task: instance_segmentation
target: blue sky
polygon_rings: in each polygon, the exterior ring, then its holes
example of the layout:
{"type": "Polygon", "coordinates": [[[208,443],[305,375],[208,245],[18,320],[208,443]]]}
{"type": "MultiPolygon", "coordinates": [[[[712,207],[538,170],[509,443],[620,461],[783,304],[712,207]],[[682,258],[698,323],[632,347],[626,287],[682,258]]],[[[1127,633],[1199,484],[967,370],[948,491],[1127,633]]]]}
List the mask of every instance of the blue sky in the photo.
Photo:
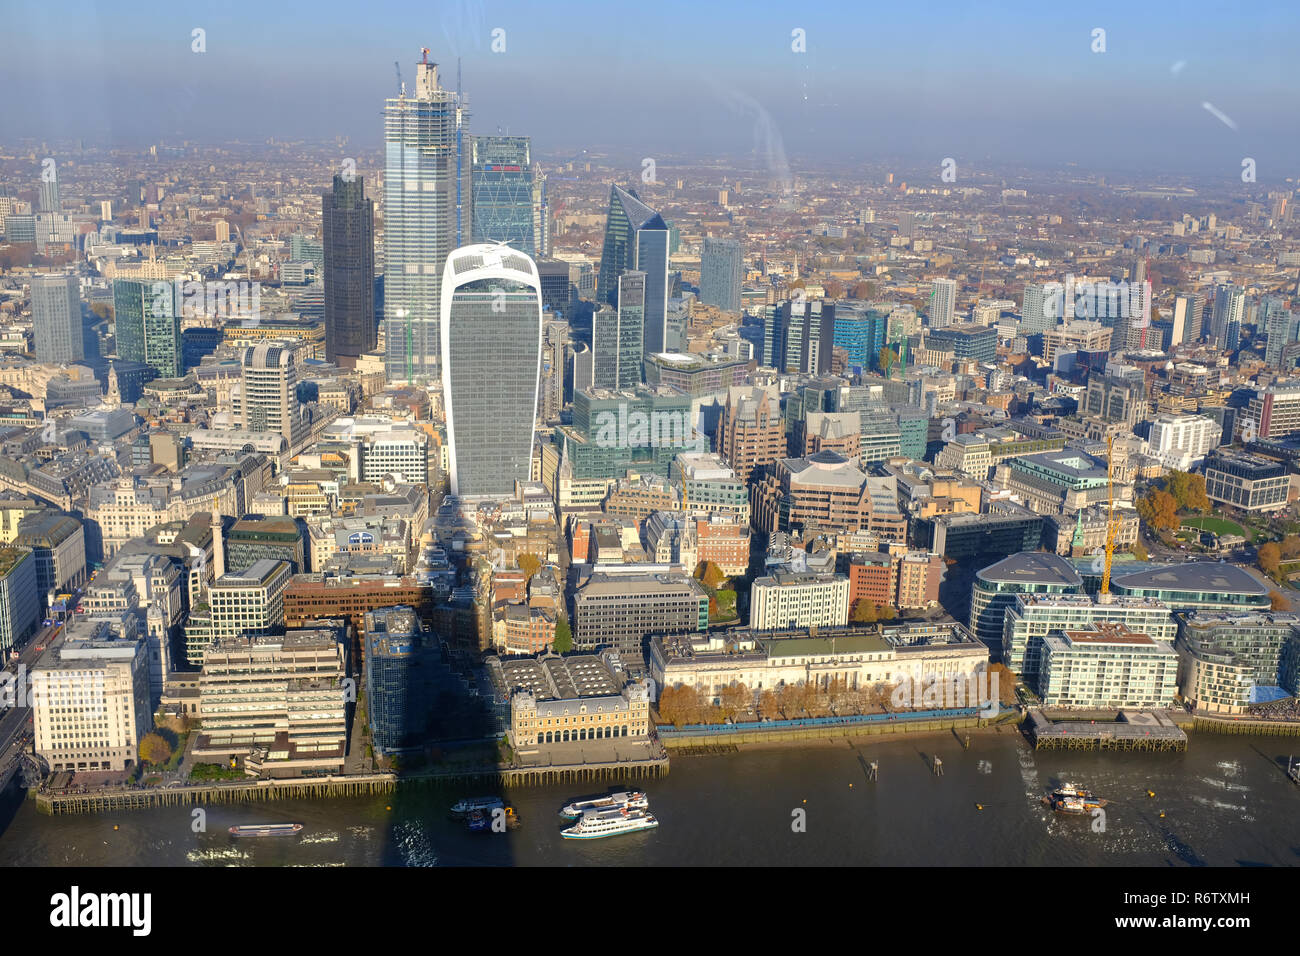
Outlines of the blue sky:
{"type": "Polygon", "coordinates": [[[690,152],[743,154],[777,144],[791,157],[833,154],[851,161],[952,156],[967,166],[985,161],[1180,172],[1239,168],[1241,156],[1256,157],[1262,182],[1300,173],[1300,72],[1292,66],[1300,25],[1300,5],[1284,3],[938,3],[916,4],[753,2],[509,2],[468,0],[423,4],[376,2],[67,3],[7,0],[7,25],[14,42],[0,65],[0,139],[29,136],[140,143],[155,141],[349,137],[366,147],[379,144],[381,100],[395,91],[394,59],[411,79],[421,46],[428,46],[452,83],[459,53],[477,131],[530,134],[541,151],[592,145],[648,156],[690,152]],[[206,30],[206,53],[191,52],[191,31],[206,30]],[[1105,29],[1106,52],[1092,53],[1092,30],[1105,29]],[[491,52],[492,30],[505,30],[505,52],[491,52]],[[1207,100],[1237,125],[1233,130],[1201,106],[1207,100]],[[794,29],[805,31],[807,52],[791,51],[794,29]]]}

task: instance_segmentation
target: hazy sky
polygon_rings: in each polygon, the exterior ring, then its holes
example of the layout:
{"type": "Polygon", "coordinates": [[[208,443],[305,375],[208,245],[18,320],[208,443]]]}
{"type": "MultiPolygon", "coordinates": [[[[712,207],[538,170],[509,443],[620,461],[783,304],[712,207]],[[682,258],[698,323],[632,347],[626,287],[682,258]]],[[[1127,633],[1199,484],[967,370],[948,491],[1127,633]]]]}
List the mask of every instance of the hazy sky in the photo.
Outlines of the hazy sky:
{"type": "Polygon", "coordinates": [[[783,149],[797,165],[799,158],[830,154],[856,162],[895,157],[979,167],[981,161],[1214,173],[1237,178],[1243,156],[1256,158],[1261,183],[1300,173],[1300,70],[1295,69],[1300,3],[1104,2],[866,3],[547,0],[454,0],[438,3],[248,2],[192,3],[5,0],[6,54],[0,61],[0,142],[28,136],[144,144],[160,140],[329,139],[343,134],[368,147],[380,143],[382,98],[395,94],[394,59],[411,82],[420,46],[428,46],[452,86],[459,54],[476,131],[529,134],[540,151],[589,145],[624,149],[637,156],[783,149]],[[206,53],[191,52],[193,28],[206,30],[206,53]],[[1094,27],[1105,29],[1105,53],[1092,53],[1094,27]],[[805,31],[806,53],[791,50],[796,28],[805,31]],[[492,31],[504,30],[505,52],[492,52],[492,31]],[[1232,121],[1234,129],[1203,106],[1206,102],[1232,121]]]}

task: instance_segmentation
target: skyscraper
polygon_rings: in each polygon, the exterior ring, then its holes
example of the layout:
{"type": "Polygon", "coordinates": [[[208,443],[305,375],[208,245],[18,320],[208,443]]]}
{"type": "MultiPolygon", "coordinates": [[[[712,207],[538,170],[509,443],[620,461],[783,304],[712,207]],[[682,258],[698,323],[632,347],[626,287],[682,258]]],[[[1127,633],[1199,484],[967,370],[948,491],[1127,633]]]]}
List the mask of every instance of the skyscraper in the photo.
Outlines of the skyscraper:
{"type": "Polygon", "coordinates": [[[636,270],[646,273],[645,311],[643,349],[647,355],[664,351],[668,340],[667,321],[669,229],[662,216],[640,201],[634,192],[612,186],[596,295],[600,301],[617,306],[618,278],[625,272],[636,270]]]}
{"type": "Polygon", "coordinates": [[[126,279],[115,279],[113,283],[116,349],[119,357],[149,365],[161,378],[179,377],[183,371],[180,323],[175,287],[170,282],[126,279]]]}
{"type": "Polygon", "coordinates": [[[374,319],[375,309],[373,201],[364,197],[363,177],[354,174],[350,181],[339,175],[335,175],[332,189],[323,195],[324,313],[327,360],[347,368],[355,367],[357,357],[374,349],[377,343],[377,332],[374,319]]]}
{"type": "Polygon", "coordinates": [[[646,274],[639,271],[630,271],[619,277],[618,308],[604,306],[593,315],[592,349],[593,353],[593,387],[614,390],[632,389],[642,380],[643,331],[646,291],[646,274]]]}
{"type": "Polygon", "coordinates": [[[512,495],[516,481],[529,480],[539,386],[542,343],[542,315],[540,283],[534,260],[504,245],[477,244],[457,249],[446,259],[441,306],[441,348],[445,363],[443,380],[452,494],[463,496],[512,495]]]}
{"type": "Polygon", "coordinates": [[[740,242],[729,239],[705,237],[703,244],[700,287],[702,303],[730,311],[741,311],[741,289],[743,258],[740,242]]]}
{"type": "Polygon", "coordinates": [[[82,317],[79,281],[75,275],[63,274],[53,274],[33,277],[31,289],[35,354],[38,361],[62,364],[84,360],[84,325],[82,317]]]}
{"type": "Polygon", "coordinates": [[[1047,314],[1052,301],[1045,283],[1026,283],[1024,292],[1021,316],[1021,329],[1027,335],[1045,332],[1057,324],[1057,316],[1047,314]]]}
{"type": "Polygon", "coordinates": [[[1175,297],[1172,321],[1171,346],[1198,342],[1202,334],[1202,315],[1203,309],[1201,296],[1197,294],[1181,294],[1175,297]]]}
{"type": "Polygon", "coordinates": [[[446,260],[468,229],[469,195],[463,184],[469,170],[460,151],[469,112],[457,93],[440,88],[437,65],[428,61],[426,56],[417,66],[414,94],[387,99],[385,109],[385,171],[384,226],[385,248],[384,309],[387,378],[391,381],[431,380],[441,376],[439,298],[446,260]]]}
{"type": "Polygon", "coordinates": [[[941,278],[933,280],[933,288],[931,296],[928,323],[929,328],[942,328],[953,324],[955,320],[955,308],[957,285],[955,280],[941,278]]]}
{"type": "Polygon", "coordinates": [[[472,166],[472,199],[473,215],[471,238],[472,243],[505,242],[534,259],[538,256],[534,215],[534,188],[530,141],[528,137],[506,136],[474,136],[473,141],[472,166]]]}
{"type": "Polygon", "coordinates": [[[61,213],[61,203],[59,185],[57,177],[57,167],[52,165],[42,169],[42,173],[39,190],[39,213],[61,213]]]}
{"type": "Polygon", "coordinates": [[[1225,350],[1234,350],[1240,345],[1240,330],[1245,318],[1245,293],[1243,289],[1230,285],[1222,285],[1217,288],[1214,300],[1211,322],[1211,338],[1216,346],[1225,350]]]}
{"type": "Polygon", "coordinates": [[[295,451],[305,437],[306,425],[301,416],[301,408],[296,392],[298,379],[294,347],[285,343],[269,342],[246,348],[242,357],[242,375],[240,383],[231,392],[232,409],[241,427],[248,430],[277,432],[284,437],[290,451],[295,451]]]}

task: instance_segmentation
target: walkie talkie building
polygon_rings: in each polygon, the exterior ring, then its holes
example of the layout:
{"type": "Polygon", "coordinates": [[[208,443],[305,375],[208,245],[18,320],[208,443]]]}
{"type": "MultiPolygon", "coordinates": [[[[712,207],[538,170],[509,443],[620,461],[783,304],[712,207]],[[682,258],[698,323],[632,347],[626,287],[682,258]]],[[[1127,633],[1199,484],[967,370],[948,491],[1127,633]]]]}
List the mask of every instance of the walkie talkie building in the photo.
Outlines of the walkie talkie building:
{"type": "Polygon", "coordinates": [[[529,481],[542,345],[542,307],[539,275],[533,259],[502,244],[478,244],[457,249],[448,257],[442,281],[441,342],[451,488],[451,494],[466,497],[513,495],[516,480],[529,481]]]}

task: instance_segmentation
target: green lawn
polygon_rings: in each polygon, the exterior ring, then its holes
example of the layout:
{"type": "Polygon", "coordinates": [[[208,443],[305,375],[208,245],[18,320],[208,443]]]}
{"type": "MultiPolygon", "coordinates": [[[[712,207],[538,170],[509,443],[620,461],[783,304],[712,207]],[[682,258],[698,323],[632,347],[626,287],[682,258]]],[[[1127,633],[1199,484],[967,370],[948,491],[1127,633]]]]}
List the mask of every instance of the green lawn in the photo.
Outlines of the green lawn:
{"type": "Polygon", "coordinates": [[[1246,538],[1250,537],[1242,527],[1234,522],[1223,518],[1210,516],[1199,516],[1182,519],[1182,527],[1209,531],[1219,535],[1234,534],[1246,538]]]}

